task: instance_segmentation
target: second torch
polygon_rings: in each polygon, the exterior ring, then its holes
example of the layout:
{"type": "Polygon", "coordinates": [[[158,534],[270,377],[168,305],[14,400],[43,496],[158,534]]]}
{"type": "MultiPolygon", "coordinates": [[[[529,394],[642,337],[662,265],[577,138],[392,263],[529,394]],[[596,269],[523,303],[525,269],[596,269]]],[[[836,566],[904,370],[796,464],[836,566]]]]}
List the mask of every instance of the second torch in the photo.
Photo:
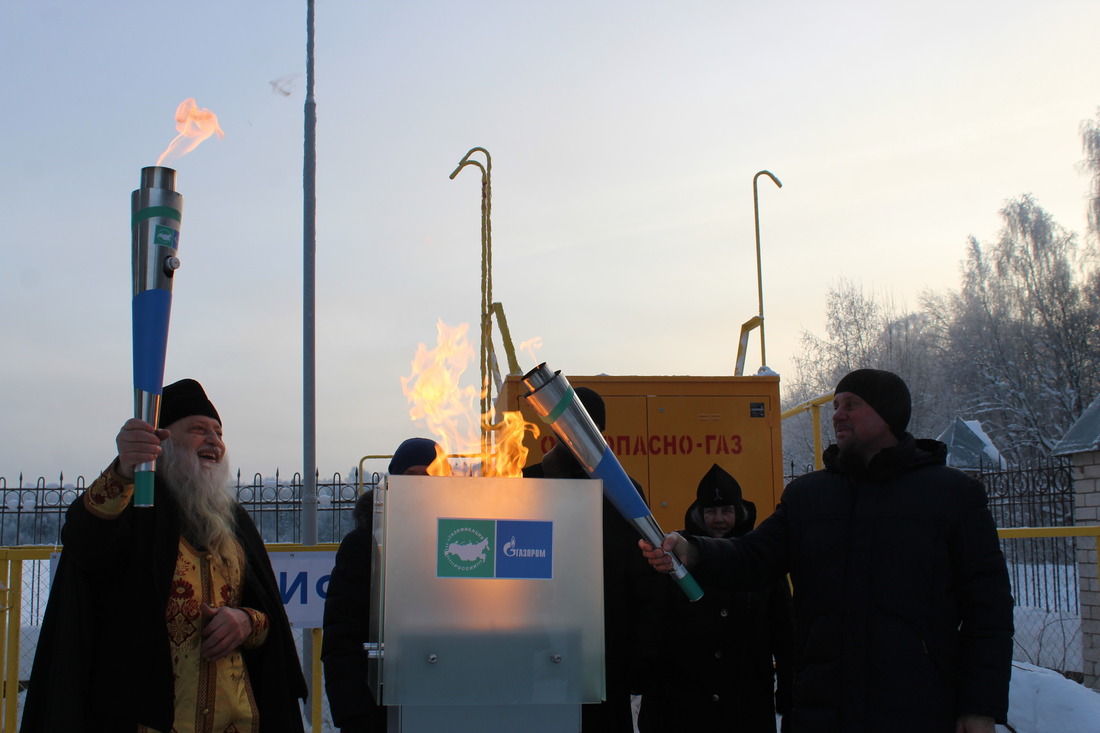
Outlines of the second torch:
{"type": "MultiPolygon", "coordinates": [[[[624,518],[635,527],[643,539],[658,548],[665,536],[642,498],[573,390],[567,379],[558,372],[552,372],[544,362],[521,378],[528,391],[525,397],[542,420],[550,426],[556,437],[566,445],[590,477],[602,480],[604,494],[624,518]]],[[[702,589],[675,555],[670,555],[673,563],[672,576],[690,600],[695,601],[703,596],[702,589]]]]}

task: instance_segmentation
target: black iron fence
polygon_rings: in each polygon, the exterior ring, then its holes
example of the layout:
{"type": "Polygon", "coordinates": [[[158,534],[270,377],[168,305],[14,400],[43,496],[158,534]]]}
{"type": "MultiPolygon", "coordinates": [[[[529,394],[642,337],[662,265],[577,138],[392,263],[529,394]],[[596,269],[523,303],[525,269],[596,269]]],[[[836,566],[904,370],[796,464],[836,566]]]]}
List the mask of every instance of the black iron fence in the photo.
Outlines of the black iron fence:
{"type": "MultiPolygon", "coordinates": [[[[969,472],[983,483],[996,525],[1001,528],[1074,526],[1074,491],[1071,458],[1052,458],[1016,467],[988,466],[969,472]]],[[[1077,573],[1077,539],[1072,537],[1046,537],[1002,540],[1002,548],[1008,564],[1017,605],[1075,614],[1079,612],[1077,573]]],[[[789,481],[800,473],[793,462],[786,466],[790,473],[784,478],[789,481]]],[[[808,466],[804,472],[812,471],[814,467],[808,466]]]]}
{"type": "MultiPolygon", "coordinates": [[[[30,483],[22,476],[11,486],[4,477],[0,477],[0,546],[7,547],[23,545],[56,545],[60,543],[60,532],[67,507],[87,486],[83,475],[68,483],[62,475],[57,483],[49,483],[42,476],[30,483]]],[[[235,489],[238,500],[249,511],[265,542],[301,543],[303,480],[300,472],[284,478],[277,470],[275,477],[264,477],[257,473],[248,481],[238,472],[235,489]]],[[[369,490],[380,482],[381,473],[364,474],[362,484],[354,471],[346,480],[340,473],[317,481],[318,542],[339,542],[354,526],[352,511],[360,490],[369,490]]]]}

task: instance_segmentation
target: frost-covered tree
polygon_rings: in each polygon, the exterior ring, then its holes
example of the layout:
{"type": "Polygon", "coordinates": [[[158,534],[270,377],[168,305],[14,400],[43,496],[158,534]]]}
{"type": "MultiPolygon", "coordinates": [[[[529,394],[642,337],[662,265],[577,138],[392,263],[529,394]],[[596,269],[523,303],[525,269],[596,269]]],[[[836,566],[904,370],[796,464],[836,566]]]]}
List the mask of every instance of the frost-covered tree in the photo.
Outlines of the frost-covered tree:
{"type": "Polygon", "coordinates": [[[1082,123],[1081,128],[1083,150],[1086,156],[1082,164],[1083,169],[1092,176],[1088,201],[1088,223],[1091,234],[1100,240],[1100,110],[1098,110],[1096,120],[1089,120],[1082,123]]]}
{"type": "MultiPolygon", "coordinates": [[[[844,374],[859,368],[885,369],[899,374],[910,387],[913,400],[913,415],[909,431],[920,437],[933,437],[944,429],[949,412],[943,395],[948,389],[940,362],[934,322],[923,313],[909,313],[898,309],[889,297],[866,293],[859,284],[841,279],[827,292],[825,336],[818,336],[808,331],[801,334],[799,354],[794,358],[795,376],[784,390],[784,404],[788,408],[830,391],[844,374]]],[[[812,422],[808,415],[784,421],[784,448],[786,465],[800,471],[813,462],[812,422]]],[[[825,445],[831,440],[831,408],[822,410],[822,430],[825,445]]]]}
{"type": "Polygon", "coordinates": [[[1002,211],[1003,227],[997,243],[985,246],[975,238],[970,238],[961,289],[950,298],[945,355],[961,405],[982,423],[1008,457],[1027,460],[1047,453],[1100,390],[1100,313],[1095,262],[1077,246],[1075,235],[1058,225],[1029,194],[1008,202],[1002,211]]]}

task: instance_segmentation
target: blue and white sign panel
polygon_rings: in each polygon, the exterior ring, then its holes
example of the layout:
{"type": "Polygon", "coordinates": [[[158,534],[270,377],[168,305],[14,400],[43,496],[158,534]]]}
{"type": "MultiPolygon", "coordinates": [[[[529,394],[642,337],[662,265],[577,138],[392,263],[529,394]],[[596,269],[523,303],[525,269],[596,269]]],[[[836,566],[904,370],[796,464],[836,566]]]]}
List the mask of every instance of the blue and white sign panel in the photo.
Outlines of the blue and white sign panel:
{"type": "Polygon", "coordinates": [[[285,551],[269,549],[269,555],[280,594],[291,625],[300,628],[318,628],[322,626],[324,602],[327,595],[328,583],[335,560],[335,551],[285,551]]]}
{"type": "Polygon", "coordinates": [[[501,578],[532,579],[553,579],[553,522],[545,521],[498,520],[496,529],[497,535],[497,546],[496,577],[501,578]]]}
{"type": "MultiPolygon", "coordinates": [[[[328,583],[335,560],[336,552],[328,550],[294,551],[269,549],[268,553],[285,610],[292,626],[302,628],[318,628],[322,626],[324,603],[327,596],[328,583]]],[[[50,583],[52,584],[60,554],[55,552],[50,554],[50,583]]]]}

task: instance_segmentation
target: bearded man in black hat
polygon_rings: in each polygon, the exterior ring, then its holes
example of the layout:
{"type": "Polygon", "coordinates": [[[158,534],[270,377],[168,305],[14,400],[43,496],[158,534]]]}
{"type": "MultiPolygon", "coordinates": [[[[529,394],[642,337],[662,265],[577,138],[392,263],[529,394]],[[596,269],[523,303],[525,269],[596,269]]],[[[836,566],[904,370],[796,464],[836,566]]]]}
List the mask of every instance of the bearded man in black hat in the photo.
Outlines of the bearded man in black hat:
{"type": "Polygon", "coordinates": [[[1013,606],[1007,571],[982,484],[945,464],[947,446],[937,441],[916,439],[906,431],[911,411],[909,389],[897,375],[876,369],[859,369],[845,376],[835,388],[833,424],[837,442],[824,452],[825,468],[791,481],[774,513],[752,532],[737,540],[669,535],[659,549],[642,542],[643,553],[657,570],[671,571],[670,551],[678,555],[702,583],[722,583],[737,587],[759,587],[789,572],[794,592],[795,618],[795,678],[791,723],[795,731],[890,731],[894,733],[993,733],[995,723],[1006,721],[1012,652],[1013,606]]]}
{"type": "Polygon", "coordinates": [[[186,379],[163,388],[158,429],[136,418],[126,421],[116,438],[118,457],[69,507],[62,533],[63,549],[43,621],[20,730],[80,732],[303,731],[299,699],[306,697],[306,687],[295,645],[264,543],[247,513],[232,497],[221,418],[198,382],[186,379]],[[135,465],[156,460],[155,507],[135,508],[132,504],[135,465]]]}

